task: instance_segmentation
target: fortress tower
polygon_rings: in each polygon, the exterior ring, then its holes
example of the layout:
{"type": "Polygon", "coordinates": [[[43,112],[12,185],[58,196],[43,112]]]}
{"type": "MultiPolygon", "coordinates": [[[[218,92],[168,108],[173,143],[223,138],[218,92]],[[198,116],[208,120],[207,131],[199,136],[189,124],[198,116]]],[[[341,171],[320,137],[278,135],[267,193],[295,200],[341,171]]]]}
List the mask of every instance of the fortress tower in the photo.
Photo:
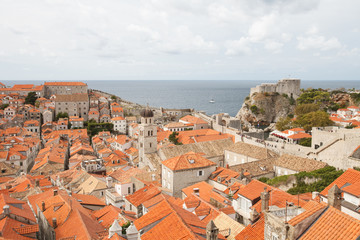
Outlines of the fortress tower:
{"type": "Polygon", "coordinates": [[[255,93],[273,92],[277,92],[280,94],[286,94],[290,97],[292,97],[296,100],[300,95],[301,94],[300,89],[301,80],[299,79],[283,79],[281,80],[280,80],[276,83],[264,83],[253,88],[251,88],[250,92],[250,96],[251,96],[255,93]]]}

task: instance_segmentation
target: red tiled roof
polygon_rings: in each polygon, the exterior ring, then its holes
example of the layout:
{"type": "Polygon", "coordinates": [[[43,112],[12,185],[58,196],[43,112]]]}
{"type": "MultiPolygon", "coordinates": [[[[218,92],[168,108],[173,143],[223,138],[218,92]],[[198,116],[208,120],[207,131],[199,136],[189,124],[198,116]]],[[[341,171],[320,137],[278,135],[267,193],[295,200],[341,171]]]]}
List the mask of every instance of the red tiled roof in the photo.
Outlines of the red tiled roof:
{"type": "Polygon", "coordinates": [[[264,239],[264,235],[265,219],[263,214],[261,214],[259,219],[254,223],[247,226],[234,238],[237,240],[262,240],[264,239]]]}
{"type": "MultiPolygon", "coordinates": [[[[341,190],[346,183],[350,184],[354,184],[358,182],[360,182],[360,171],[358,171],[350,168],[347,170],[339,177],[322,191],[320,194],[324,196],[327,196],[328,190],[336,184],[341,190]]],[[[352,190],[351,187],[350,190],[352,190]]]]}
{"type": "Polygon", "coordinates": [[[300,238],[302,240],[327,239],[335,239],[339,240],[341,239],[345,240],[356,239],[360,236],[360,221],[334,208],[330,206],[311,226],[300,238]]]}
{"type": "Polygon", "coordinates": [[[173,158],[171,158],[166,160],[162,162],[163,165],[170,169],[174,171],[185,170],[189,169],[202,168],[213,166],[216,166],[216,163],[212,162],[211,160],[207,159],[202,156],[204,154],[198,153],[190,152],[173,158]]]}
{"type": "Polygon", "coordinates": [[[136,207],[143,203],[144,202],[152,198],[161,193],[161,191],[156,187],[152,185],[148,185],[138,190],[134,193],[131,195],[126,196],[126,198],[130,203],[136,207]]]}
{"type": "Polygon", "coordinates": [[[262,191],[263,192],[265,187],[267,191],[268,191],[272,189],[272,187],[268,185],[257,180],[252,180],[251,182],[244,187],[240,189],[237,193],[238,194],[245,197],[250,200],[252,201],[260,197],[262,191]]]}
{"type": "Polygon", "coordinates": [[[181,118],[180,120],[191,123],[196,124],[207,124],[207,122],[199,118],[189,115],[186,116],[181,118]]]}

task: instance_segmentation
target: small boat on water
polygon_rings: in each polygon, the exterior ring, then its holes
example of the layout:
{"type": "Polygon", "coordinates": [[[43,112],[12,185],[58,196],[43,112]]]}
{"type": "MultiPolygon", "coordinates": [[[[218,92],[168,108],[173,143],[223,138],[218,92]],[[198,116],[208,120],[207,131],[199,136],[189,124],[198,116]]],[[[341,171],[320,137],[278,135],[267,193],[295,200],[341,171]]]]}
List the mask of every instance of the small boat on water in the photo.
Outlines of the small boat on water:
{"type": "Polygon", "coordinates": [[[208,102],[211,103],[215,103],[214,99],[212,99],[208,102]]]}

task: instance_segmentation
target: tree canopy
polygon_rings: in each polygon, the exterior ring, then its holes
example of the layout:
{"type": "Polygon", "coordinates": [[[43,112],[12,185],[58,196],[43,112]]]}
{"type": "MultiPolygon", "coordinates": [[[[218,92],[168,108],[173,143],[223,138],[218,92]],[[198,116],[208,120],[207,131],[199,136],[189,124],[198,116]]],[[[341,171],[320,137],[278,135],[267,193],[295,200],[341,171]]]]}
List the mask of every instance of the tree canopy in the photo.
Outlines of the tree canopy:
{"type": "Polygon", "coordinates": [[[306,131],[312,130],[310,129],[313,127],[322,127],[329,126],[335,124],[329,119],[329,115],[326,112],[322,111],[317,111],[315,112],[311,112],[298,116],[296,120],[294,122],[295,126],[301,127],[302,128],[306,131]]]}
{"type": "Polygon", "coordinates": [[[25,99],[25,104],[28,104],[35,105],[35,103],[38,97],[37,96],[35,92],[29,92],[25,99]]]}

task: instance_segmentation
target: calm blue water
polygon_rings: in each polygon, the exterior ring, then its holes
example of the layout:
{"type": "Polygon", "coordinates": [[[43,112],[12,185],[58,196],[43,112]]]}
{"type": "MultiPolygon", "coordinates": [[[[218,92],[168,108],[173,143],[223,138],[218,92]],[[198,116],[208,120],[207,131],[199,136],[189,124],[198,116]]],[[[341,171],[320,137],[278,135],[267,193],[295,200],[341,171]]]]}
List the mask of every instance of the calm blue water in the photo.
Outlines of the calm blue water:
{"type": "MultiPolygon", "coordinates": [[[[193,108],[197,110],[202,110],[211,115],[216,113],[223,112],[228,113],[234,117],[240,108],[246,96],[249,95],[250,88],[265,82],[277,82],[264,80],[258,81],[245,81],[243,80],[239,81],[219,80],[207,81],[203,80],[195,81],[183,81],[179,80],[159,81],[123,81],[97,80],[95,81],[82,81],[87,83],[89,88],[98,89],[118,96],[124,99],[141,104],[148,104],[152,106],[168,108],[193,108]],[[215,99],[215,103],[209,103],[210,99],[215,99]]],[[[360,89],[360,81],[308,81],[301,81],[301,87],[306,89],[310,87],[317,88],[327,88],[334,89],[343,87],[347,89],[352,88],[360,89]]],[[[2,81],[5,85],[22,84],[42,84],[44,81],[2,81]]]]}

